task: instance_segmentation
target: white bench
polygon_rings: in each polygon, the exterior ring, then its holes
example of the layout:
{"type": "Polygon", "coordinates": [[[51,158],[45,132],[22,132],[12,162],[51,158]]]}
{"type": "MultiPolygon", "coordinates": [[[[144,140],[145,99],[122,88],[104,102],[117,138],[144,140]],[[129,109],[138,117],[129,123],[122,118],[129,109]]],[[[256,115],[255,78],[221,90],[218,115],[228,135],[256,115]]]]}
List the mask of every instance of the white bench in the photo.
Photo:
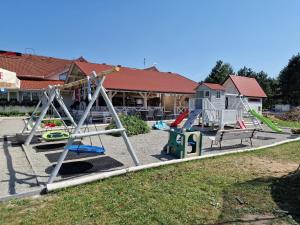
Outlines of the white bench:
{"type": "Polygon", "coordinates": [[[209,138],[211,141],[211,149],[214,143],[219,144],[220,150],[222,146],[221,144],[223,140],[230,140],[239,139],[241,140],[241,144],[243,143],[243,139],[247,139],[246,138],[250,140],[251,147],[253,146],[252,142],[252,138],[254,138],[256,134],[257,131],[254,129],[235,129],[231,130],[218,130],[218,131],[215,136],[209,136],[209,138]]]}

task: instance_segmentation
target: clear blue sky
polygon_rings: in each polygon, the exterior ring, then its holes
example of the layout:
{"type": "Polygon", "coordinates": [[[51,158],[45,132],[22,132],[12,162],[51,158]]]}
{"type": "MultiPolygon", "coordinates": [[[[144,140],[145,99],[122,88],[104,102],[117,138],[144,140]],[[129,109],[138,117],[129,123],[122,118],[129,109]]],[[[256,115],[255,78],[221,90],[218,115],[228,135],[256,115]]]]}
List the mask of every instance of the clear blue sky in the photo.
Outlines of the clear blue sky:
{"type": "Polygon", "coordinates": [[[158,68],[164,71],[178,72],[194,80],[199,81],[207,75],[218,59],[230,63],[236,70],[244,66],[250,67],[257,71],[264,70],[271,76],[276,76],[291,56],[298,53],[300,48],[300,0],[253,0],[249,1],[235,0],[196,0],[192,1],[160,0],[121,0],[51,1],[11,0],[1,3],[0,26],[0,49],[24,52],[26,48],[33,48],[36,54],[66,58],[75,58],[83,55],[87,60],[100,63],[119,64],[131,67],[143,68],[143,58],[146,57],[147,66],[157,63],[158,68]]]}

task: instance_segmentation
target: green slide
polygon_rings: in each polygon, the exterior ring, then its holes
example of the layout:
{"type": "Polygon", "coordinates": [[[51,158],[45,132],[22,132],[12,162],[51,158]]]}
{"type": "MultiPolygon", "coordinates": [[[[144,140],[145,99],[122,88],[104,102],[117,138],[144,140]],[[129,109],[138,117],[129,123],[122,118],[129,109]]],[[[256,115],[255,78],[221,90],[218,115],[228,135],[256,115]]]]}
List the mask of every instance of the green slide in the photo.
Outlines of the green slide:
{"type": "Polygon", "coordinates": [[[267,118],[260,114],[255,111],[256,110],[251,109],[250,111],[249,109],[249,113],[255,117],[262,122],[271,129],[276,132],[282,132],[282,130],[278,127],[268,118],[267,118]]]}

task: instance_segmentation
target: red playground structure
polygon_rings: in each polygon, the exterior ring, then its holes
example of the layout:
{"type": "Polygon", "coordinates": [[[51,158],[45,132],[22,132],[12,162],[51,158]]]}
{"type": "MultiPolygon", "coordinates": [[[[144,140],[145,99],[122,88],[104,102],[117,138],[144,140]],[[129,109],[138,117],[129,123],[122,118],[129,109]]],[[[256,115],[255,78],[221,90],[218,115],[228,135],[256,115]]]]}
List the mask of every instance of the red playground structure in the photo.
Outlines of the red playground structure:
{"type": "Polygon", "coordinates": [[[189,110],[187,108],[186,110],[179,114],[175,121],[171,123],[171,127],[177,127],[178,123],[179,125],[183,120],[183,119],[187,118],[189,114],[189,110]]]}

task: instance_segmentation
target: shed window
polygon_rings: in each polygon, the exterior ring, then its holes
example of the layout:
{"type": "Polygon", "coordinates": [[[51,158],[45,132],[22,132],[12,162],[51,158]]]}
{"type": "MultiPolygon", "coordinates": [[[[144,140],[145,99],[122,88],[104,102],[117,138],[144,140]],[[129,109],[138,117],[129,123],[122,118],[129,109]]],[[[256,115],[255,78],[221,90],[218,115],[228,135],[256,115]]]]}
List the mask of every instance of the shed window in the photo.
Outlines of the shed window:
{"type": "Polygon", "coordinates": [[[221,94],[220,91],[217,91],[216,94],[216,98],[221,98],[221,94]]]}
{"type": "Polygon", "coordinates": [[[205,97],[209,97],[210,96],[210,92],[209,91],[205,91],[205,97]]]}

